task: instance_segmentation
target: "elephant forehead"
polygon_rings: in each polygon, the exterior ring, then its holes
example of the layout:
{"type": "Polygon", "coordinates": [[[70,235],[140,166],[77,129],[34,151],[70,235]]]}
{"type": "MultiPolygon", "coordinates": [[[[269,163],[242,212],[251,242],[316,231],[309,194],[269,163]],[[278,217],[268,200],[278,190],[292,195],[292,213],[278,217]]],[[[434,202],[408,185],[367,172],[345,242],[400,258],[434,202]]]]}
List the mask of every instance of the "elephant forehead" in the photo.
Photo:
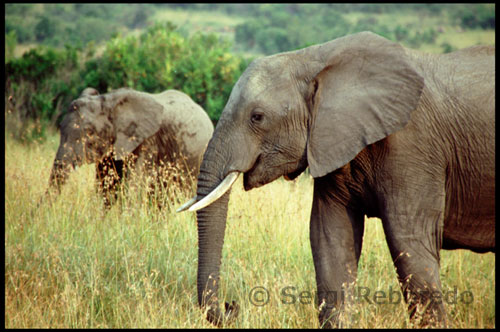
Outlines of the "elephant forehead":
{"type": "Polygon", "coordinates": [[[246,83],[245,91],[249,94],[256,96],[266,95],[266,96],[278,94],[282,91],[286,91],[293,86],[294,82],[293,73],[293,68],[291,68],[289,59],[285,56],[280,54],[281,55],[270,56],[262,59],[248,70],[248,76],[246,83]]]}
{"type": "Polygon", "coordinates": [[[84,126],[88,126],[94,128],[97,132],[101,132],[105,128],[109,127],[106,117],[92,113],[88,113],[82,114],[82,115],[81,119],[84,126]]]}
{"type": "Polygon", "coordinates": [[[233,106],[244,107],[248,105],[246,104],[258,103],[268,99],[269,95],[273,95],[276,88],[281,82],[271,79],[268,75],[264,75],[261,73],[251,73],[237,83],[234,87],[228,102],[231,109],[236,108],[233,106]]]}
{"type": "Polygon", "coordinates": [[[254,60],[245,71],[234,86],[221,118],[222,119],[226,118],[235,121],[241,118],[244,114],[244,112],[255,108],[259,108],[279,110],[287,105],[294,97],[292,96],[293,82],[286,60],[283,56],[270,56],[254,60]]]}
{"type": "Polygon", "coordinates": [[[76,112],[71,118],[68,122],[68,125],[72,128],[80,130],[87,128],[92,128],[99,133],[105,130],[110,128],[110,124],[107,117],[100,115],[88,112],[76,112]]]}
{"type": "Polygon", "coordinates": [[[261,73],[254,70],[245,73],[237,83],[234,87],[231,96],[234,101],[240,101],[251,100],[260,95],[265,91],[268,85],[268,81],[265,76],[261,73]]]}

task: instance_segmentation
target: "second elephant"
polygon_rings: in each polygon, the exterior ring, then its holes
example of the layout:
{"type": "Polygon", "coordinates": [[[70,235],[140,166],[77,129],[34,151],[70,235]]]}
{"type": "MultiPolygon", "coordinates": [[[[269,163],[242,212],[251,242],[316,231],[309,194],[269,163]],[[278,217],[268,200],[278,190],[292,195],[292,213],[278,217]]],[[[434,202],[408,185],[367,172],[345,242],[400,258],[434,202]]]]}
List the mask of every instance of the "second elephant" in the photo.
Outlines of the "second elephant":
{"type": "Polygon", "coordinates": [[[59,188],[65,182],[72,169],[84,163],[96,163],[96,177],[105,198],[105,203],[109,206],[111,196],[124,175],[125,169],[133,168],[136,173],[152,175],[159,181],[168,167],[174,166],[178,169],[194,176],[198,173],[202,156],[214,129],[212,122],[204,110],[187,95],[177,90],[167,90],[158,94],[145,93],[126,88],[116,90],[102,95],[92,88],[86,88],[78,98],[72,102],[60,126],[60,144],[54,162],[50,178],[50,186],[59,188]]]}

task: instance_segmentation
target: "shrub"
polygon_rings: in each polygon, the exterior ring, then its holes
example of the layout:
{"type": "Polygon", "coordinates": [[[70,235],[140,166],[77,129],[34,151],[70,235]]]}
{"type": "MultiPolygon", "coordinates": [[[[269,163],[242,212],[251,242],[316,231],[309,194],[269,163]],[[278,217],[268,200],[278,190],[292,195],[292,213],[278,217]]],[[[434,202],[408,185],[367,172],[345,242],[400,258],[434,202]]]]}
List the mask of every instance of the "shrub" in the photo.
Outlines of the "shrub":
{"type": "Polygon", "coordinates": [[[474,29],[480,28],[483,29],[495,29],[495,4],[481,4],[477,5],[465,4],[455,8],[451,15],[463,28],[474,29]]]}
{"type": "MultiPolygon", "coordinates": [[[[17,112],[16,117],[23,122],[31,120],[37,122],[42,127],[40,137],[44,136],[44,126],[49,123],[54,123],[58,113],[63,104],[72,96],[70,87],[74,86],[71,73],[78,67],[78,51],[68,46],[64,50],[60,51],[51,48],[41,47],[33,49],[25,53],[21,58],[12,59],[5,64],[5,76],[6,112],[17,112]]],[[[30,133],[17,133],[15,137],[31,137],[30,133]]]]}
{"type": "Polygon", "coordinates": [[[5,69],[6,77],[13,77],[17,79],[23,79],[31,81],[35,83],[43,81],[44,78],[53,74],[57,67],[58,63],[61,58],[59,54],[54,50],[50,48],[38,48],[36,49],[32,49],[24,54],[20,59],[14,59],[7,63],[5,69]]]}
{"type": "Polygon", "coordinates": [[[43,16],[35,27],[35,31],[36,41],[39,42],[52,38],[55,34],[56,30],[55,21],[45,16],[43,16]]]}
{"type": "Polygon", "coordinates": [[[86,86],[92,86],[103,92],[126,86],[138,90],[153,93],[157,93],[167,89],[175,89],[183,91],[204,108],[214,122],[218,120],[223,107],[235,82],[245,68],[247,63],[242,59],[231,54],[229,43],[212,34],[208,35],[198,33],[188,38],[175,31],[175,27],[171,24],[157,24],[138,37],[130,36],[126,38],[116,37],[109,41],[104,52],[100,58],[87,62],[82,76],[86,86]]]}
{"type": "Polygon", "coordinates": [[[17,43],[17,34],[15,30],[13,30],[5,34],[5,58],[6,62],[9,61],[14,58],[14,53],[17,43]]]}
{"type": "Polygon", "coordinates": [[[449,53],[455,51],[455,49],[452,45],[447,42],[443,42],[440,46],[442,47],[443,51],[443,53],[449,53]]]}
{"type": "Polygon", "coordinates": [[[66,110],[66,106],[81,93],[85,87],[93,87],[104,93],[117,88],[126,87],[151,93],[157,93],[167,89],[176,89],[184,92],[205,109],[213,122],[217,121],[235,82],[247,66],[248,61],[230,54],[230,44],[214,35],[196,34],[190,37],[183,37],[172,24],[154,25],[140,36],[121,37],[117,35],[107,43],[101,56],[92,58],[96,47],[90,43],[85,50],[66,45],[65,50],[58,50],[48,47],[39,47],[31,50],[18,59],[9,59],[5,66],[5,80],[6,114],[22,123],[27,122],[36,124],[12,126],[11,130],[18,131],[12,136],[23,140],[43,139],[45,132],[45,126],[57,124],[66,110]]]}

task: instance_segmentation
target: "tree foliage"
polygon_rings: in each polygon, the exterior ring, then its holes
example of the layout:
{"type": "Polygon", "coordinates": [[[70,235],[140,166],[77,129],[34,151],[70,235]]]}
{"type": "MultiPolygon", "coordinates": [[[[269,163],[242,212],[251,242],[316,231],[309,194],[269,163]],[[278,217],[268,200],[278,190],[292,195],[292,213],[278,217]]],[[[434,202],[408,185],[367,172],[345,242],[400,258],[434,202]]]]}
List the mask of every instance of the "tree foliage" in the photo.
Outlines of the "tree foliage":
{"type": "Polygon", "coordinates": [[[124,27],[131,29],[141,28],[146,26],[148,18],[154,11],[154,5],[148,4],[110,4],[88,3],[64,4],[38,4],[12,3],[6,4],[5,33],[16,31],[18,38],[18,42],[27,43],[37,42],[49,46],[61,47],[68,43],[75,45],[82,46],[91,41],[97,42],[107,40],[114,34],[118,33],[124,27]]]}
{"type": "Polygon", "coordinates": [[[166,4],[100,4],[96,3],[58,4],[6,4],[5,34],[15,30],[19,43],[28,43],[36,42],[52,46],[62,46],[66,43],[83,46],[91,41],[98,42],[107,40],[124,29],[132,29],[143,28],[150,24],[152,15],[163,8],[188,10],[218,11],[245,18],[245,22],[236,28],[236,42],[242,49],[270,53],[284,50],[288,47],[296,48],[333,39],[343,34],[360,31],[363,27],[373,31],[377,30],[392,38],[409,38],[409,46],[419,45],[418,34],[425,33],[414,27],[402,26],[398,27],[382,22],[367,26],[366,22],[351,22],[345,19],[345,14],[353,13],[376,14],[388,14],[415,13],[419,15],[449,17],[451,21],[465,29],[495,29],[495,4],[410,4],[406,3],[396,4],[371,3],[363,4],[334,3],[326,4],[261,4],[257,3],[239,4],[192,3],[166,4]],[[401,27],[410,31],[409,35],[401,35],[401,27]]]}
{"type": "Polygon", "coordinates": [[[100,91],[106,91],[126,86],[137,90],[155,93],[168,89],[176,89],[185,92],[205,109],[213,121],[217,121],[234,83],[246,66],[246,62],[230,53],[230,43],[219,39],[216,35],[197,33],[187,39],[179,34],[171,24],[156,24],[139,37],[131,36],[124,38],[116,37],[110,40],[102,56],[89,62],[82,74],[84,85],[96,87],[100,91]]]}
{"type": "Polygon", "coordinates": [[[422,15],[449,15],[452,21],[464,28],[470,28],[493,29],[495,24],[495,16],[494,5],[480,4],[471,5],[409,4],[259,4],[248,8],[253,14],[244,22],[235,27],[235,41],[245,49],[270,54],[287,51],[314,44],[321,43],[352,33],[369,30],[392,40],[400,42],[410,47],[419,48],[423,43],[431,44],[435,42],[438,34],[435,27],[417,26],[409,24],[395,24],[391,22],[378,21],[374,16],[364,15],[353,22],[346,19],[344,13],[356,11],[374,13],[407,12],[415,10],[422,15]]]}
{"type": "Polygon", "coordinates": [[[77,97],[85,87],[94,87],[102,94],[118,88],[128,87],[141,91],[157,93],[167,89],[176,89],[184,92],[205,109],[213,121],[217,121],[235,82],[245,68],[248,62],[230,53],[230,44],[213,34],[209,35],[198,33],[190,37],[185,37],[178,33],[172,24],[157,24],[139,36],[114,37],[107,43],[102,55],[86,59],[88,55],[80,49],[67,47],[63,50],[58,50],[48,47],[39,47],[31,50],[19,58],[8,61],[5,66],[6,94],[9,106],[18,110],[21,119],[41,120],[45,123],[55,123],[60,119],[70,101],[77,97]]]}
{"type": "MultiPolygon", "coordinates": [[[[5,5],[5,83],[6,111],[15,110],[20,120],[31,119],[38,122],[38,136],[43,136],[44,123],[55,124],[71,100],[76,98],[85,87],[91,86],[104,93],[116,88],[127,87],[153,93],[168,89],[177,89],[185,92],[205,109],[213,121],[217,121],[234,84],[248,63],[234,51],[264,54],[274,54],[328,41],[347,34],[368,30],[413,48],[436,43],[444,28],[402,20],[391,21],[386,18],[409,16],[435,17],[457,30],[495,29],[495,4],[358,4],[338,3],[320,4],[274,3],[217,4],[211,3],[146,4],[114,4],[82,3],[71,4],[11,3],[5,5]],[[234,43],[230,44],[212,34],[196,33],[190,36],[186,27],[178,29],[171,24],[151,24],[154,13],[165,8],[172,10],[196,10],[224,12],[239,18],[233,27],[223,27],[226,34],[234,27],[234,43]],[[17,43],[41,45],[15,59],[15,52],[17,43]]],[[[453,42],[440,38],[439,46],[444,53],[454,50],[453,42]]]]}

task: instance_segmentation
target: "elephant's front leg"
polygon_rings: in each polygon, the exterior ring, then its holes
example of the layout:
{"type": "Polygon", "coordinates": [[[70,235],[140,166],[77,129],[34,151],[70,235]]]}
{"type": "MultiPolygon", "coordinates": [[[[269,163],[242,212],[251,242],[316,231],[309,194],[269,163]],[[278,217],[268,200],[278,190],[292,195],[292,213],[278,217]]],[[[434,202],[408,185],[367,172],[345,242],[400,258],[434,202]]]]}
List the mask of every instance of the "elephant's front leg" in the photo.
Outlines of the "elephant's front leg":
{"type": "Polygon", "coordinates": [[[117,187],[121,180],[123,176],[123,161],[119,160],[115,160],[111,157],[107,155],[102,161],[97,163],[96,168],[96,177],[98,184],[98,188],[101,192],[103,196],[104,203],[107,209],[111,206],[112,202],[116,200],[117,196],[117,187]]]}
{"type": "Polygon", "coordinates": [[[356,280],[358,260],[360,256],[362,239],[364,227],[364,214],[346,208],[345,203],[330,195],[327,188],[317,179],[314,186],[314,196],[310,226],[310,238],[316,274],[317,290],[317,297],[319,309],[319,320],[322,328],[341,327],[340,315],[356,280]]]}

